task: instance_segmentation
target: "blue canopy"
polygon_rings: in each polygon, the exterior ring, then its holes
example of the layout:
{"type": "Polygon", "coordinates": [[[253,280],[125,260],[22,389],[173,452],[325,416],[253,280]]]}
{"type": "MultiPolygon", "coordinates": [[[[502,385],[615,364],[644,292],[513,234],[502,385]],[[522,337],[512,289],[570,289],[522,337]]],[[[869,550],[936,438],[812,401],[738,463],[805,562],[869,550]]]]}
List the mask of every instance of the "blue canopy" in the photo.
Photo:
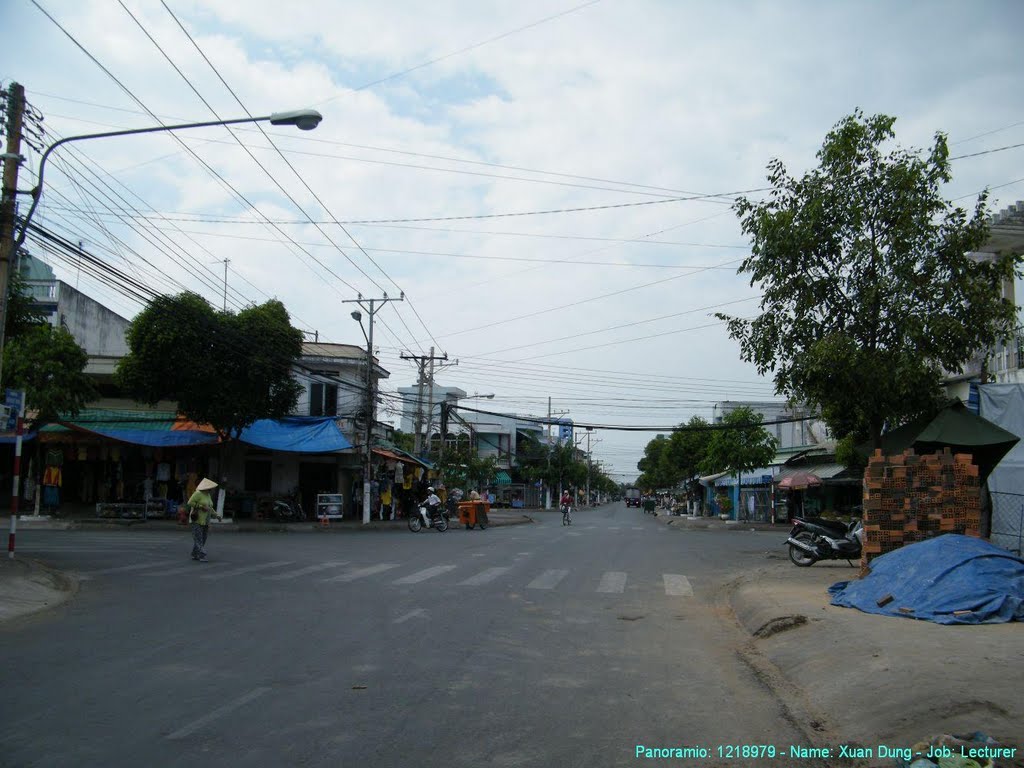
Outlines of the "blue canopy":
{"type": "Polygon", "coordinates": [[[829,588],[833,605],[856,608],[867,613],[922,619],[942,624],[973,624],[1024,621],[1024,560],[982,539],[956,534],[947,534],[905,546],[870,561],[871,573],[862,580],[836,583],[829,588]],[[891,595],[893,599],[881,607],[878,603],[891,595]]]}
{"type": "Polygon", "coordinates": [[[265,419],[257,421],[241,432],[240,441],[269,450],[287,451],[306,453],[320,453],[333,452],[351,448],[352,444],[343,435],[333,417],[288,417],[280,419],[265,419]]]}

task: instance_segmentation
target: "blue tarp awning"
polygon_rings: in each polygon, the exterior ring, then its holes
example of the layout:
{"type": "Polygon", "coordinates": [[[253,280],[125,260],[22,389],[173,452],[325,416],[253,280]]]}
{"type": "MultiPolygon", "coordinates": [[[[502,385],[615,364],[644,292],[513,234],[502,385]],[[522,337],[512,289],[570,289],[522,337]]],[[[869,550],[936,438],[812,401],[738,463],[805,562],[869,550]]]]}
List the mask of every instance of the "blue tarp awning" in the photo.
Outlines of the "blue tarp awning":
{"type": "Polygon", "coordinates": [[[859,581],[839,582],[829,588],[833,605],[854,608],[874,614],[922,619],[941,624],[974,624],[1024,621],[1024,560],[982,539],[956,534],[946,534],[892,551],[871,561],[869,575],[859,581]],[[892,599],[881,607],[877,604],[891,595],[892,599]]]}
{"type": "Polygon", "coordinates": [[[245,443],[270,450],[310,453],[325,453],[348,449],[352,446],[339,429],[333,417],[287,417],[282,419],[266,419],[257,421],[241,433],[240,440],[245,443]]]}

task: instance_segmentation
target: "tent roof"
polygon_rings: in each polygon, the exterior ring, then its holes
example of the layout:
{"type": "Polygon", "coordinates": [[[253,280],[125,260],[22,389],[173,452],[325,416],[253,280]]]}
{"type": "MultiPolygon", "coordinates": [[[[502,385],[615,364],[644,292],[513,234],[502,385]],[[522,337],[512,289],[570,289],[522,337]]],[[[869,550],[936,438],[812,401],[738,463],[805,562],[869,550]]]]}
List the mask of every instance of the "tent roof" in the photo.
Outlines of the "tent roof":
{"type": "Polygon", "coordinates": [[[899,454],[911,447],[919,454],[940,452],[947,447],[954,453],[970,453],[978,466],[981,482],[985,480],[992,470],[1020,438],[986,419],[973,413],[960,400],[952,402],[936,414],[913,421],[882,436],[882,452],[887,455],[899,454]]]}

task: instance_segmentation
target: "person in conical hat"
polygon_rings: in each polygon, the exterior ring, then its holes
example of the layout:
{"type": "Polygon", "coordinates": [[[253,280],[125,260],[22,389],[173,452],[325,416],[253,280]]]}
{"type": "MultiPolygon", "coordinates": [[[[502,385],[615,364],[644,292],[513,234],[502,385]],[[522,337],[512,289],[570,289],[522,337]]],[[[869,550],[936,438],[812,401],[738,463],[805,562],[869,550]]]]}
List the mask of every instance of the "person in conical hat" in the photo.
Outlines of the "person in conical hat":
{"type": "Polygon", "coordinates": [[[192,524],[193,540],[192,559],[201,562],[206,561],[205,545],[208,537],[209,525],[209,520],[214,511],[214,506],[209,492],[218,486],[217,482],[205,477],[197,486],[196,490],[187,502],[189,508],[191,512],[190,517],[192,524]]]}

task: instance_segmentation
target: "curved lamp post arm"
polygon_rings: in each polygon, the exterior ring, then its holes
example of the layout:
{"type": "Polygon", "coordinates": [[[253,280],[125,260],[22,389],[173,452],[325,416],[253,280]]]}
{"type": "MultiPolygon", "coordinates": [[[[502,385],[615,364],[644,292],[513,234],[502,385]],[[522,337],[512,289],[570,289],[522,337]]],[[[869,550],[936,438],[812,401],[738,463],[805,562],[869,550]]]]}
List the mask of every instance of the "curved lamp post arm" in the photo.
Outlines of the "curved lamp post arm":
{"type": "Polygon", "coordinates": [[[322,115],[314,110],[298,110],[294,111],[274,113],[266,116],[155,126],[147,128],[129,129],[73,136],[60,139],[48,147],[41,156],[36,187],[31,191],[32,203],[23,221],[20,233],[15,241],[15,251],[22,246],[26,237],[29,224],[40,200],[43,186],[46,163],[50,154],[59,147],[70,142],[130,135],[173,131],[186,129],[268,121],[274,125],[293,125],[303,130],[311,130],[317,126],[322,119],[322,115]]]}

